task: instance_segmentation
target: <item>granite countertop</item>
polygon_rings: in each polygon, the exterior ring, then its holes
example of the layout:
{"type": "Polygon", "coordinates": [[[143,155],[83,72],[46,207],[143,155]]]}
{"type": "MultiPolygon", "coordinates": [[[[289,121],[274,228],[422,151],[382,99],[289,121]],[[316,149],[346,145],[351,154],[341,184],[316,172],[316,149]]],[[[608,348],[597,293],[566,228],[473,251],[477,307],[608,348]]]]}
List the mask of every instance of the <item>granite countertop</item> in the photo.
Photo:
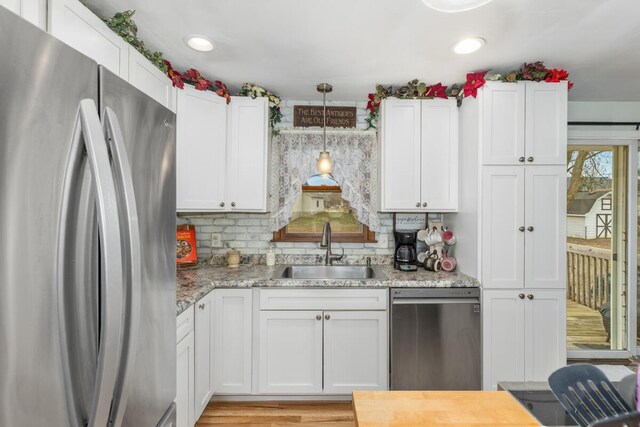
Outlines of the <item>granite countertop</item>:
{"type": "Polygon", "coordinates": [[[274,279],[273,277],[281,266],[269,267],[262,265],[242,265],[236,268],[229,268],[225,266],[213,266],[206,264],[201,264],[195,267],[179,268],[177,274],[177,314],[181,313],[215,288],[290,287],[300,288],[304,287],[323,288],[349,287],[368,288],[417,287],[480,287],[479,281],[461,273],[431,272],[419,268],[417,272],[403,272],[396,270],[390,265],[376,265],[372,266],[384,277],[377,279],[369,279],[365,280],[349,279],[314,280],[288,279],[274,279]]]}

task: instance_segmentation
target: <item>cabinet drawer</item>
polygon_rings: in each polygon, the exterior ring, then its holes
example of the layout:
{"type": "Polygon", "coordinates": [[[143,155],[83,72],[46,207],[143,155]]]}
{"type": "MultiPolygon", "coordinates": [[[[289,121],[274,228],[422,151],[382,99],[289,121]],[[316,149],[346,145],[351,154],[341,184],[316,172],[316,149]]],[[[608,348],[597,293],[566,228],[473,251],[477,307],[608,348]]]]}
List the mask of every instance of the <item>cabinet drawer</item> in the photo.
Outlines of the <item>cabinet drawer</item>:
{"type": "Polygon", "coordinates": [[[388,290],[384,289],[260,289],[260,310],[386,310],[388,290]]]}
{"type": "Polygon", "coordinates": [[[177,317],[177,341],[178,343],[192,331],[194,330],[194,306],[192,305],[187,309],[179,315],[177,317]]]}

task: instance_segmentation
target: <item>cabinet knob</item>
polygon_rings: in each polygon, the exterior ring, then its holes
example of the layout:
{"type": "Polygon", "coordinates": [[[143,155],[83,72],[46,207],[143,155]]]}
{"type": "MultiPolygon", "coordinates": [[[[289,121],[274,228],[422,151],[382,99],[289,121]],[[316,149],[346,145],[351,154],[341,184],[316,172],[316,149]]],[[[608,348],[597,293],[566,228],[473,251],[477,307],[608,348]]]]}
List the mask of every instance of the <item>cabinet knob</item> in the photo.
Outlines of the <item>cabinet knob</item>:
{"type": "Polygon", "coordinates": [[[517,160],[519,160],[519,162],[524,163],[525,161],[525,157],[521,157],[517,160]]]}
{"type": "Polygon", "coordinates": [[[329,314],[325,314],[325,320],[330,320],[330,315],[329,314]]]}
{"type": "Polygon", "coordinates": [[[528,157],[527,160],[528,162],[532,162],[534,161],[534,157],[528,157]]]}
{"type": "Polygon", "coordinates": [[[220,202],[219,206],[222,207],[226,206],[225,205],[225,203],[224,202],[220,202]]]}
{"type": "Polygon", "coordinates": [[[202,303],[198,305],[198,308],[202,310],[205,308],[205,304],[202,303]]]}
{"type": "Polygon", "coordinates": [[[234,203],[233,201],[231,204],[231,207],[235,207],[236,205],[235,201],[234,203]]]}
{"type": "Polygon", "coordinates": [[[427,202],[423,202],[422,207],[427,207],[427,202]]]}
{"type": "Polygon", "coordinates": [[[317,316],[316,314],[316,320],[318,320],[318,321],[322,319],[322,317],[319,313],[317,316]]]}
{"type": "Polygon", "coordinates": [[[525,298],[525,294],[521,293],[517,296],[521,299],[524,299],[525,298]]]}
{"type": "Polygon", "coordinates": [[[532,232],[534,231],[534,227],[533,226],[529,226],[528,228],[527,226],[527,230],[531,232],[532,232]]]}
{"type": "Polygon", "coordinates": [[[520,226],[519,229],[520,232],[524,232],[525,231],[525,227],[524,226],[520,226]]]}
{"type": "Polygon", "coordinates": [[[420,202],[417,202],[416,205],[416,207],[420,207],[420,202]]]}
{"type": "Polygon", "coordinates": [[[534,299],[534,295],[532,294],[528,294],[527,297],[529,300],[533,300],[534,299]]]}

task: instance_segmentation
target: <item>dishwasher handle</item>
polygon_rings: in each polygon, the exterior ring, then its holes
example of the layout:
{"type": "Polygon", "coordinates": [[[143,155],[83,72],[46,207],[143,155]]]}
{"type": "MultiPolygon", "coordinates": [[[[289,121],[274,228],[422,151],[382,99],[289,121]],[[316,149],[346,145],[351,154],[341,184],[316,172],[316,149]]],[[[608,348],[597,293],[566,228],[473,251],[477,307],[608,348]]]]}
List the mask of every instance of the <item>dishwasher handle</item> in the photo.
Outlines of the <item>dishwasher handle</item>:
{"type": "Polygon", "coordinates": [[[404,299],[393,299],[392,304],[395,305],[424,305],[447,304],[479,304],[480,300],[477,298],[408,298],[404,299]]]}

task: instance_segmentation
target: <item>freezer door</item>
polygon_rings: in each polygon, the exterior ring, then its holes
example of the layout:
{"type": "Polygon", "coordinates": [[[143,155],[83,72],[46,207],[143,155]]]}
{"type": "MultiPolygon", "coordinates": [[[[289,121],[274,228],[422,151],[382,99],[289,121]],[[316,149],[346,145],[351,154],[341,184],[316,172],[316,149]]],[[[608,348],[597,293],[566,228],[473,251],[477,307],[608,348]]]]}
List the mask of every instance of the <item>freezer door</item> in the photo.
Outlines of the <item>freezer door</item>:
{"type": "Polygon", "coordinates": [[[74,426],[95,422],[104,425],[107,421],[117,366],[121,313],[118,306],[120,300],[121,257],[114,187],[97,111],[98,71],[95,63],[0,6],[0,73],[7,78],[0,79],[0,233],[3,243],[0,250],[0,425],[32,426],[41,425],[74,426]],[[99,276],[110,281],[111,286],[100,286],[99,276]],[[103,259],[101,272],[98,265],[98,246],[103,259]],[[98,310],[109,302],[116,303],[107,310],[98,310]]]}
{"type": "MultiPolygon", "coordinates": [[[[135,349],[123,348],[123,360],[129,351],[135,351],[135,362],[131,378],[128,397],[123,415],[123,426],[156,426],[176,398],[175,364],[176,328],[176,274],[175,251],[176,216],[175,153],[175,114],[104,68],[100,67],[100,112],[104,122],[108,111],[117,119],[130,166],[135,197],[140,240],[141,282],[139,329],[139,339],[135,349]]],[[[115,411],[123,411],[120,406],[115,411]]],[[[125,324],[125,331],[130,325],[125,324]]]]}

